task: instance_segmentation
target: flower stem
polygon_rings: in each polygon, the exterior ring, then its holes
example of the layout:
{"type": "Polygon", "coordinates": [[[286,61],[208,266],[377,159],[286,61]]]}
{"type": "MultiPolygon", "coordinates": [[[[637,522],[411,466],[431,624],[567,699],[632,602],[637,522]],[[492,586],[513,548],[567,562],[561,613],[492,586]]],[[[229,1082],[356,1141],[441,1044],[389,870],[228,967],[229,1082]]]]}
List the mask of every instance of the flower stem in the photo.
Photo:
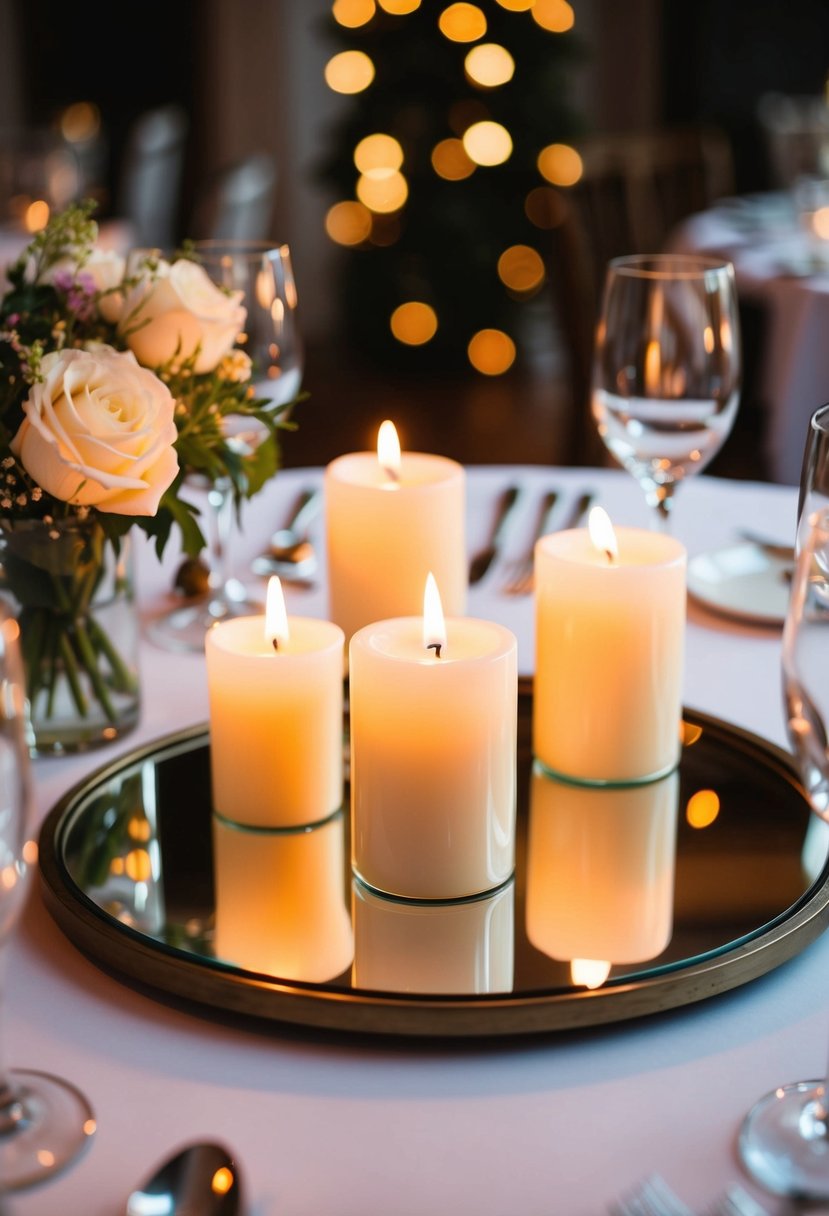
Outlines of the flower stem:
{"type": "Polygon", "coordinates": [[[79,680],[77,664],[68,635],[61,631],[59,639],[59,647],[68,683],[74,700],[79,713],[82,717],[86,717],[88,713],[88,705],[79,680]]]}

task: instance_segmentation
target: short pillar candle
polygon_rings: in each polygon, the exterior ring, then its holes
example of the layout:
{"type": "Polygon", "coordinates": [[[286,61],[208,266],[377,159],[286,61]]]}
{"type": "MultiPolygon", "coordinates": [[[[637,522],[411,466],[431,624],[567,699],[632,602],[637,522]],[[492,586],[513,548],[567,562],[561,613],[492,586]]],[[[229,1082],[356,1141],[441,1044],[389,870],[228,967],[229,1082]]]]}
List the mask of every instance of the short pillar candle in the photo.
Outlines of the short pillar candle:
{"type": "Polygon", "coordinates": [[[277,602],[276,625],[266,624],[266,616],[241,617],[215,624],[207,633],[205,643],[209,699],[211,770],[213,808],[222,817],[247,826],[287,827],[324,820],[343,804],[343,665],[344,635],[339,627],[328,621],[286,615],[277,578],[268,587],[269,608],[277,602]]]}
{"type": "Polygon", "coordinates": [[[536,758],[553,773],[590,783],[617,784],[653,779],[670,771],[679,760],[686,605],[686,550],[671,536],[629,528],[613,530],[604,512],[591,513],[591,524],[606,532],[593,540],[588,529],[573,529],[540,538],[535,547],[536,667],[533,708],[533,748],[536,758]]]}
{"type": "Polygon", "coordinates": [[[380,621],[357,631],[350,643],[350,676],[352,859],[355,874],[370,886],[385,893],[412,899],[459,899],[495,888],[513,874],[515,855],[517,703],[517,644],[513,633],[497,623],[469,618],[447,618],[444,641],[430,642],[429,615],[380,621]]]}
{"type": "Polygon", "coordinates": [[[439,455],[399,451],[396,433],[390,423],[378,440],[378,452],[358,452],[341,456],[327,466],[324,483],[329,604],[329,617],[343,628],[347,639],[358,629],[376,620],[415,615],[420,609],[426,574],[432,570],[440,588],[447,615],[462,616],[466,607],[467,579],[465,528],[465,471],[459,463],[439,455]]]}

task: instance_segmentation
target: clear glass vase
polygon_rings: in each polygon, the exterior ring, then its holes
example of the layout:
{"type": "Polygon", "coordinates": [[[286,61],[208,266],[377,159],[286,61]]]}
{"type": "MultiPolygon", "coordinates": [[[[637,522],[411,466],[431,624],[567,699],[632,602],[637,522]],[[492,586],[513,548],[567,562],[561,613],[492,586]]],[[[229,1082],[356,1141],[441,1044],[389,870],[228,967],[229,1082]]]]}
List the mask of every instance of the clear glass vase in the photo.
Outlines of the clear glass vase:
{"type": "Polygon", "coordinates": [[[141,704],[137,661],[139,632],[134,593],[132,549],[129,535],[114,544],[107,540],[98,520],[91,518],[47,522],[40,520],[0,521],[0,592],[10,600],[19,623],[29,705],[33,750],[39,754],[78,752],[118,739],[137,724],[141,704]]]}

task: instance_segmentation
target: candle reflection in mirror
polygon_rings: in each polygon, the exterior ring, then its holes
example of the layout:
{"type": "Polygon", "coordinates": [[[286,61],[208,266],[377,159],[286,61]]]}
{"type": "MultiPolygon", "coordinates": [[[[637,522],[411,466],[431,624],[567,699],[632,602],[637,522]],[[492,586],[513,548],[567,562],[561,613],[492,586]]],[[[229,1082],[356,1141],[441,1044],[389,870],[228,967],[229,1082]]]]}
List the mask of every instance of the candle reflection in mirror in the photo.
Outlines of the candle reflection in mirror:
{"type": "Polygon", "coordinates": [[[353,986],[364,989],[427,994],[475,994],[509,992],[513,987],[514,959],[514,880],[489,897],[445,903],[421,903],[385,898],[355,880],[351,888],[355,941],[353,986]]]}
{"type": "Polygon", "coordinates": [[[343,814],[339,812],[317,827],[270,831],[242,828],[213,815],[213,843],[215,894],[215,924],[214,953],[219,959],[253,972],[310,982],[325,982],[339,975],[350,966],[353,956],[353,937],[345,893],[345,850],[343,814]]]}
{"type": "Polygon", "coordinates": [[[613,965],[644,963],[660,955],[670,942],[673,928],[673,904],[679,783],[677,771],[649,784],[607,789],[568,784],[548,775],[536,764],[531,779],[527,870],[526,930],[532,945],[555,960],[570,961],[572,983],[594,989],[606,981],[613,965]]]}

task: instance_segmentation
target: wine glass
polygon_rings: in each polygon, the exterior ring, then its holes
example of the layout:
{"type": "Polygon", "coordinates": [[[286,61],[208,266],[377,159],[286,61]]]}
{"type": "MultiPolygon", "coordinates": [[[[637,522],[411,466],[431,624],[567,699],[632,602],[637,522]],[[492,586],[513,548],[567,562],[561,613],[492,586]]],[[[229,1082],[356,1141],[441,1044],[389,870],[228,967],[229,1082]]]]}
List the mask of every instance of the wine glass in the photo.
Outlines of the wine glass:
{"type": "MultiPolygon", "coordinates": [[[[194,242],[191,251],[213,281],[222,289],[244,293],[241,302],[247,311],[243,347],[253,364],[251,384],[256,397],[280,406],[292,401],[298,394],[303,374],[303,349],[296,316],[297,296],[289,247],[265,241],[202,240],[194,242]]],[[[206,595],[196,603],[183,606],[154,621],[149,630],[154,640],[171,649],[199,652],[203,649],[205,631],[216,621],[264,611],[263,602],[231,574],[230,563],[236,508],[233,484],[228,476],[211,479],[191,471],[186,476],[187,484],[206,496],[209,539],[206,595]]],[[[247,418],[224,419],[229,445],[240,455],[250,455],[268,432],[247,418]]]]}
{"type": "MultiPolygon", "coordinates": [[[[72,1085],[58,1077],[34,1069],[0,1069],[0,1192],[13,1191],[39,1182],[71,1162],[95,1133],[94,1115],[85,1097],[72,1085]]],[[[0,602],[0,945],[4,969],[8,967],[6,953],[24,902],[29,876],[36,858],[36,845],[31,836],[34,826],[24,679],[17,621],[0,602]]]]}
{"type": "MultiPolygon", "coordinates": [[[[782,673],[788,736],[812,810],[829,825],[829,577],[829,509],[825,506],[802,520],[801,545],[793,579],[789,608],[783,634],[782,673]]],[[[740,1157],[747,1170],[759,1183],[775,1193],[813,1199],[829,1199],[829,1080],[825,1078],[784,1084],[764,1096],[751,1108],[741,1127],[738,1144],[740,1157]]]]}
{"type": "Polygon", "coordinates": [[[607,267],[601,312],[596,333],[593,368],[592,411],[601,438],[614,457],[639,481],[649,505],[654,509],[656,526],[667,531],[675,487],[682,479],[703,469],[723,444],[733,424],[738,405],[741,380],[741,346],[734,271],[730,262],[690,255],[658,254],[622,257],[611,260],[607,267]]]}
{"type": "Polygon", "coordinates": [[[829,507],[829,404],[824,404],[812,414],[807,434],[801,475],[798,508],[798,548],[801,538],[799,534],[801,523],[808,527],[809,521],[816,510],[829,507]]]}

